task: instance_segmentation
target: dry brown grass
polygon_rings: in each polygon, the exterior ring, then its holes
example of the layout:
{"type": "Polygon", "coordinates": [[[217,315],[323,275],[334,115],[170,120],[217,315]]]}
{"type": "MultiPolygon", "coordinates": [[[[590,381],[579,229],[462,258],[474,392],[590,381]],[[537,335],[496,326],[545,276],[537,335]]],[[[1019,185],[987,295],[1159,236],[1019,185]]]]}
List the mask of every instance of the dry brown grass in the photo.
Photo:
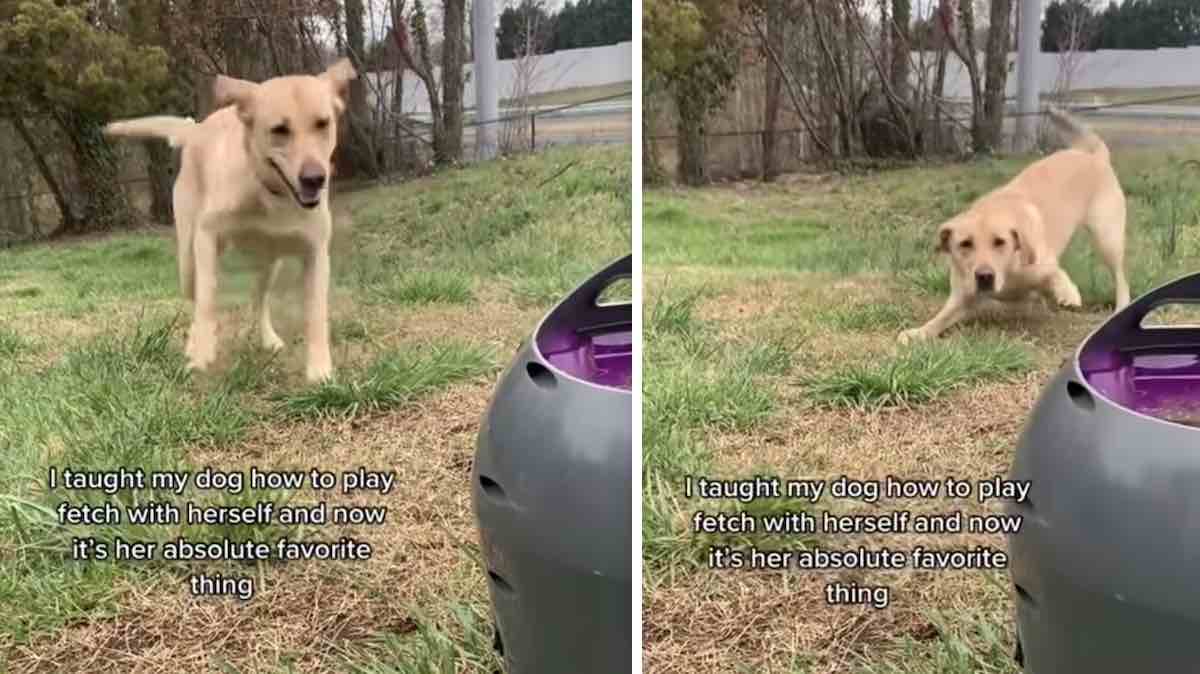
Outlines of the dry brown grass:
{"type": "MultiPolygon", "coordinates": [[[[114,589],[119,597],[114,615],[100,616],[39,637],[15,650],[8,663],[14,674],[40,672],[129,672],[138,674],[213,671],[216,654],[242,672],[274,671],[280,662],[291,661],[296,672],[332,672],[342,656],[363,652],[368,640],[386,633],[404,634],[416,628],[408,609],[416,606],[437,620],[447,599],[483,601],[486,593],[483,577],[465,549],[476,537],[470,506],[469,474],[478,424],[491,392],[487,381],[454,386],[417,406],[356,421],[266,425],[255,429],[243,444],[229,450],[196,452],[190,457],[195,464],[247,470],[252,466],[320,468],[339,472],[357,467],[396,471],[396,488],[387,496],[364,494],[348,498],[336,493],[325,499],[329,504],[387,506],[387,520],[382,526],[327,526],[314,537],[331,541],[347,535],[372,544],[374,556],[366,562],[294,563],[259,568],[259,584],[253,601],[191,597],[183,578],[158,576],[148,585],[127,581],[114,589]]],[[[322,500],[307,491],[301,491],[295,502],[322,500]]]]}
{"type": "MultiPolygon", "coordinates": [[[[1105,313],[1042,310],[1008,312],[987,321],[986,330],[998,330],[1034,346],[1038,365],[1035,372],[1011,382],[975,385],[921,407],[872,410],[818,407],[806,400],[796,378],[806,371],[827,369],[831,363],[874,358],[896,350],[893,331],[841,332],[822,322],[822,310],[845,303],[886,302],[907,306],[918,319],[937,309],[941,297],[922,296],[875,275],[859,275],[836,280],[818,275],[780,274],[762,280],[723,279],[698,308],[701,318],[718,327],[721,342],[743,340],[788,329],[801,336],[793,374],[773,380],[780,408],[767,420],[744,432],[709,434],[704,440],[714,455],[711,476],[776,475],[783,478],[832,478],[883,479],[890,475],[908,479],[983,479],[1007,473],[1016,437],[1045,380],[1105,313]]],[[[712,571],[703,569],[651,577],[644,585],[644,672],[704,674],[729,671],[848,674],[904,638],[923,643],[939,635],[931,613],[986,608],[1002,614],[1010,610],[1006,595],[982,571],[826,572],[712,571]],[[823,587],[834,580],[891,587],[891,605],[884,609],[827,605],[823,587]]],[[[959,535],[821,536],[824,548],[968,548],[980,545],[1005,550],[1003,536],[959,535]]],[[[996,512],[997,505],[937,499],[855,505],[823,500],[813,509],[861,512],[904,510],[925,514],[953,512],[984,514],[996,512]]],[[[699,269],[689,282],[702,278],[699,269]]]]}

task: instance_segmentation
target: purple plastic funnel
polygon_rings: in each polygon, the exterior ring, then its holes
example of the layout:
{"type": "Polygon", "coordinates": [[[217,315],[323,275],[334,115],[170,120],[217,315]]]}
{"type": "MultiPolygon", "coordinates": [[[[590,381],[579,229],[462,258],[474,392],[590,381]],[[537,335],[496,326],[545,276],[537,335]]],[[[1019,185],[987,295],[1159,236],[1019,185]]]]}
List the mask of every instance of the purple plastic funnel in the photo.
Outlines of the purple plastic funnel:
{"type": "Polygon", "coordinates": [[[1097,393],[1117,404],[1139,413],[1182,424],[1200,427],[1200,326],[1143,326],[1145,317],[1159,307],[1172,304],[1200,303],[1200,274],[1194,274],[1159,288],[1138,299],[1113,317],[1085,341],[1078,352],[1078,367],[1085,380],[1097,393]]]}
{"type": "Polygon", "coordinates": [[[586,281],[549,313],[535,332],[534,338],[538,352],[551,368],[573,378],[599,386],[627,390],[632,389],[633,352],[632,303],[601,304],[598,300],[605,289],[618,279],[630,277],[631,271],[631,256],[625,256],[586,281]]]}

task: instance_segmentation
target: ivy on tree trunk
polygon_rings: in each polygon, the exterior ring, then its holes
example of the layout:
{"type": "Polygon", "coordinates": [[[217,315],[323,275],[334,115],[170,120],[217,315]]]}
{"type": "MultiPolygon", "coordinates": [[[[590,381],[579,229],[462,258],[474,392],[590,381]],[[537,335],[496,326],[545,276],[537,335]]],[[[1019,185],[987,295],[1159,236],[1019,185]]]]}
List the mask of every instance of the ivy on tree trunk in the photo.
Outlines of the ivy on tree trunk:
{"type": "Polygon", "coordinates": [[[138,223],[140,219],[121,186],[119,164],[116,154],[101,133],[101,122],[77,111],[61,111],[55,114],[55,119],[69,140],[77,172],[81,205],[80,218],[60,231],[63,235],[105,231],[126,228],[138,223]]]}

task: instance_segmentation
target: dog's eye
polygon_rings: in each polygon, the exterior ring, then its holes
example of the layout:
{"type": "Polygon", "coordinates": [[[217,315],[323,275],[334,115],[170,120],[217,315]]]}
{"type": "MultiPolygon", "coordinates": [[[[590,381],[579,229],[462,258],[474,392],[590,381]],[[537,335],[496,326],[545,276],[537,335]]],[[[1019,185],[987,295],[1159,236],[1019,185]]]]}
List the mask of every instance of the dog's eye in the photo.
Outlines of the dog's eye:
{"type": "Polygon", "coordinates": [[[277,137],[285,137],[290,134],[290,130],[287,124],[282,124],[282,123],[272,127],[270,130],[271,134],[277,137]]]}
{"type": "Polygon", "coordinates": [[[315,126],[316,130],[325,130],[329,125],[329,119],[325,118],[321,118],[316,121],[315,126]]]}
{"type": "Polygon", "coordinates": [[[961,242],[960,247],[964,249],[969,249],[973,248],[973,241],[970,239],[966,239],[961,242]]]}
{"type": "Polygon", "coordinates": [[[996,248],[1000,248],[1004,247],[1005,243],[1006,243],[1004,239],[1000,238],[994,238],[994,245],[996,248]]]}

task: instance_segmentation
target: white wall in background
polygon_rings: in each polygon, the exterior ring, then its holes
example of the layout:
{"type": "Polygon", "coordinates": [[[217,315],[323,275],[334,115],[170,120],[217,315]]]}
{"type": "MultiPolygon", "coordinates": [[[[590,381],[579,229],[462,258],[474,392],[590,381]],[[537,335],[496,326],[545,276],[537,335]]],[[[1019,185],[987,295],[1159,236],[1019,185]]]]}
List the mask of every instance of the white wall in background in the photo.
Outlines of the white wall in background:
{"type": "MultiPolygon", "coordinates": [[[[1175,87],[1190,86],[1200,87],[1200,47],[1148,50],[1104,50],[1092,52],[1079,52],[1069,56],[1077,61],[1071,80],[1071,89],[1175,87]]],[[[1039,53],[1037,63],[1039,91],[1045,93],[1054,91],[1060,78],[1065,55],[1054,53],[1039,53]]],[[[963,62],[951,53],[948,57],[945,96],[952,98],[970,98],[969,78],[963,62]]],[[[1007,96],[1016,96],[1016,52],[1009,54],[1010,75],[1007,81],[1007,96]]],[[[932,81],[932,74],[936,56],[926,53],[923,58],[929,69],[928,81],[932,81]]],[[[913,53],[913,62],[918,64],[921,54],[913,53]]],[[[983,54],[978,60],[982,77],[983,54]]]]}
{"type": "MultiPolygon", "coordinates": [[[[544,93],[566,89],[631,82],[633,70],[631,42],[624,42],[607,46],[560,51],[533,57],[536,64],[529,69],[534,72],[530,94],[544,93]]],[[[429,109],[427,92],[419,79],[410,70],[403,73],[403,111],[412,114],[428,113],[429,109]]],[[[395,76],[394,72],[370,73],[366,77],[370,103],[374,108],[377,96],[381,95],[388,101],[391,97],[395,76]]],[[[502,99],[511,97],[520,71],[516,60],[502,60],[498,62],[499,94],[502,99]]],[[[469,62],[466,66],[467,85],[464,89],[464,104],[468,109],[474,106],[475,91],[470,76],[472,66],[469,62]]],[[[435,72],[435,77],[440,77],[440,72],[435,72]]]]}

